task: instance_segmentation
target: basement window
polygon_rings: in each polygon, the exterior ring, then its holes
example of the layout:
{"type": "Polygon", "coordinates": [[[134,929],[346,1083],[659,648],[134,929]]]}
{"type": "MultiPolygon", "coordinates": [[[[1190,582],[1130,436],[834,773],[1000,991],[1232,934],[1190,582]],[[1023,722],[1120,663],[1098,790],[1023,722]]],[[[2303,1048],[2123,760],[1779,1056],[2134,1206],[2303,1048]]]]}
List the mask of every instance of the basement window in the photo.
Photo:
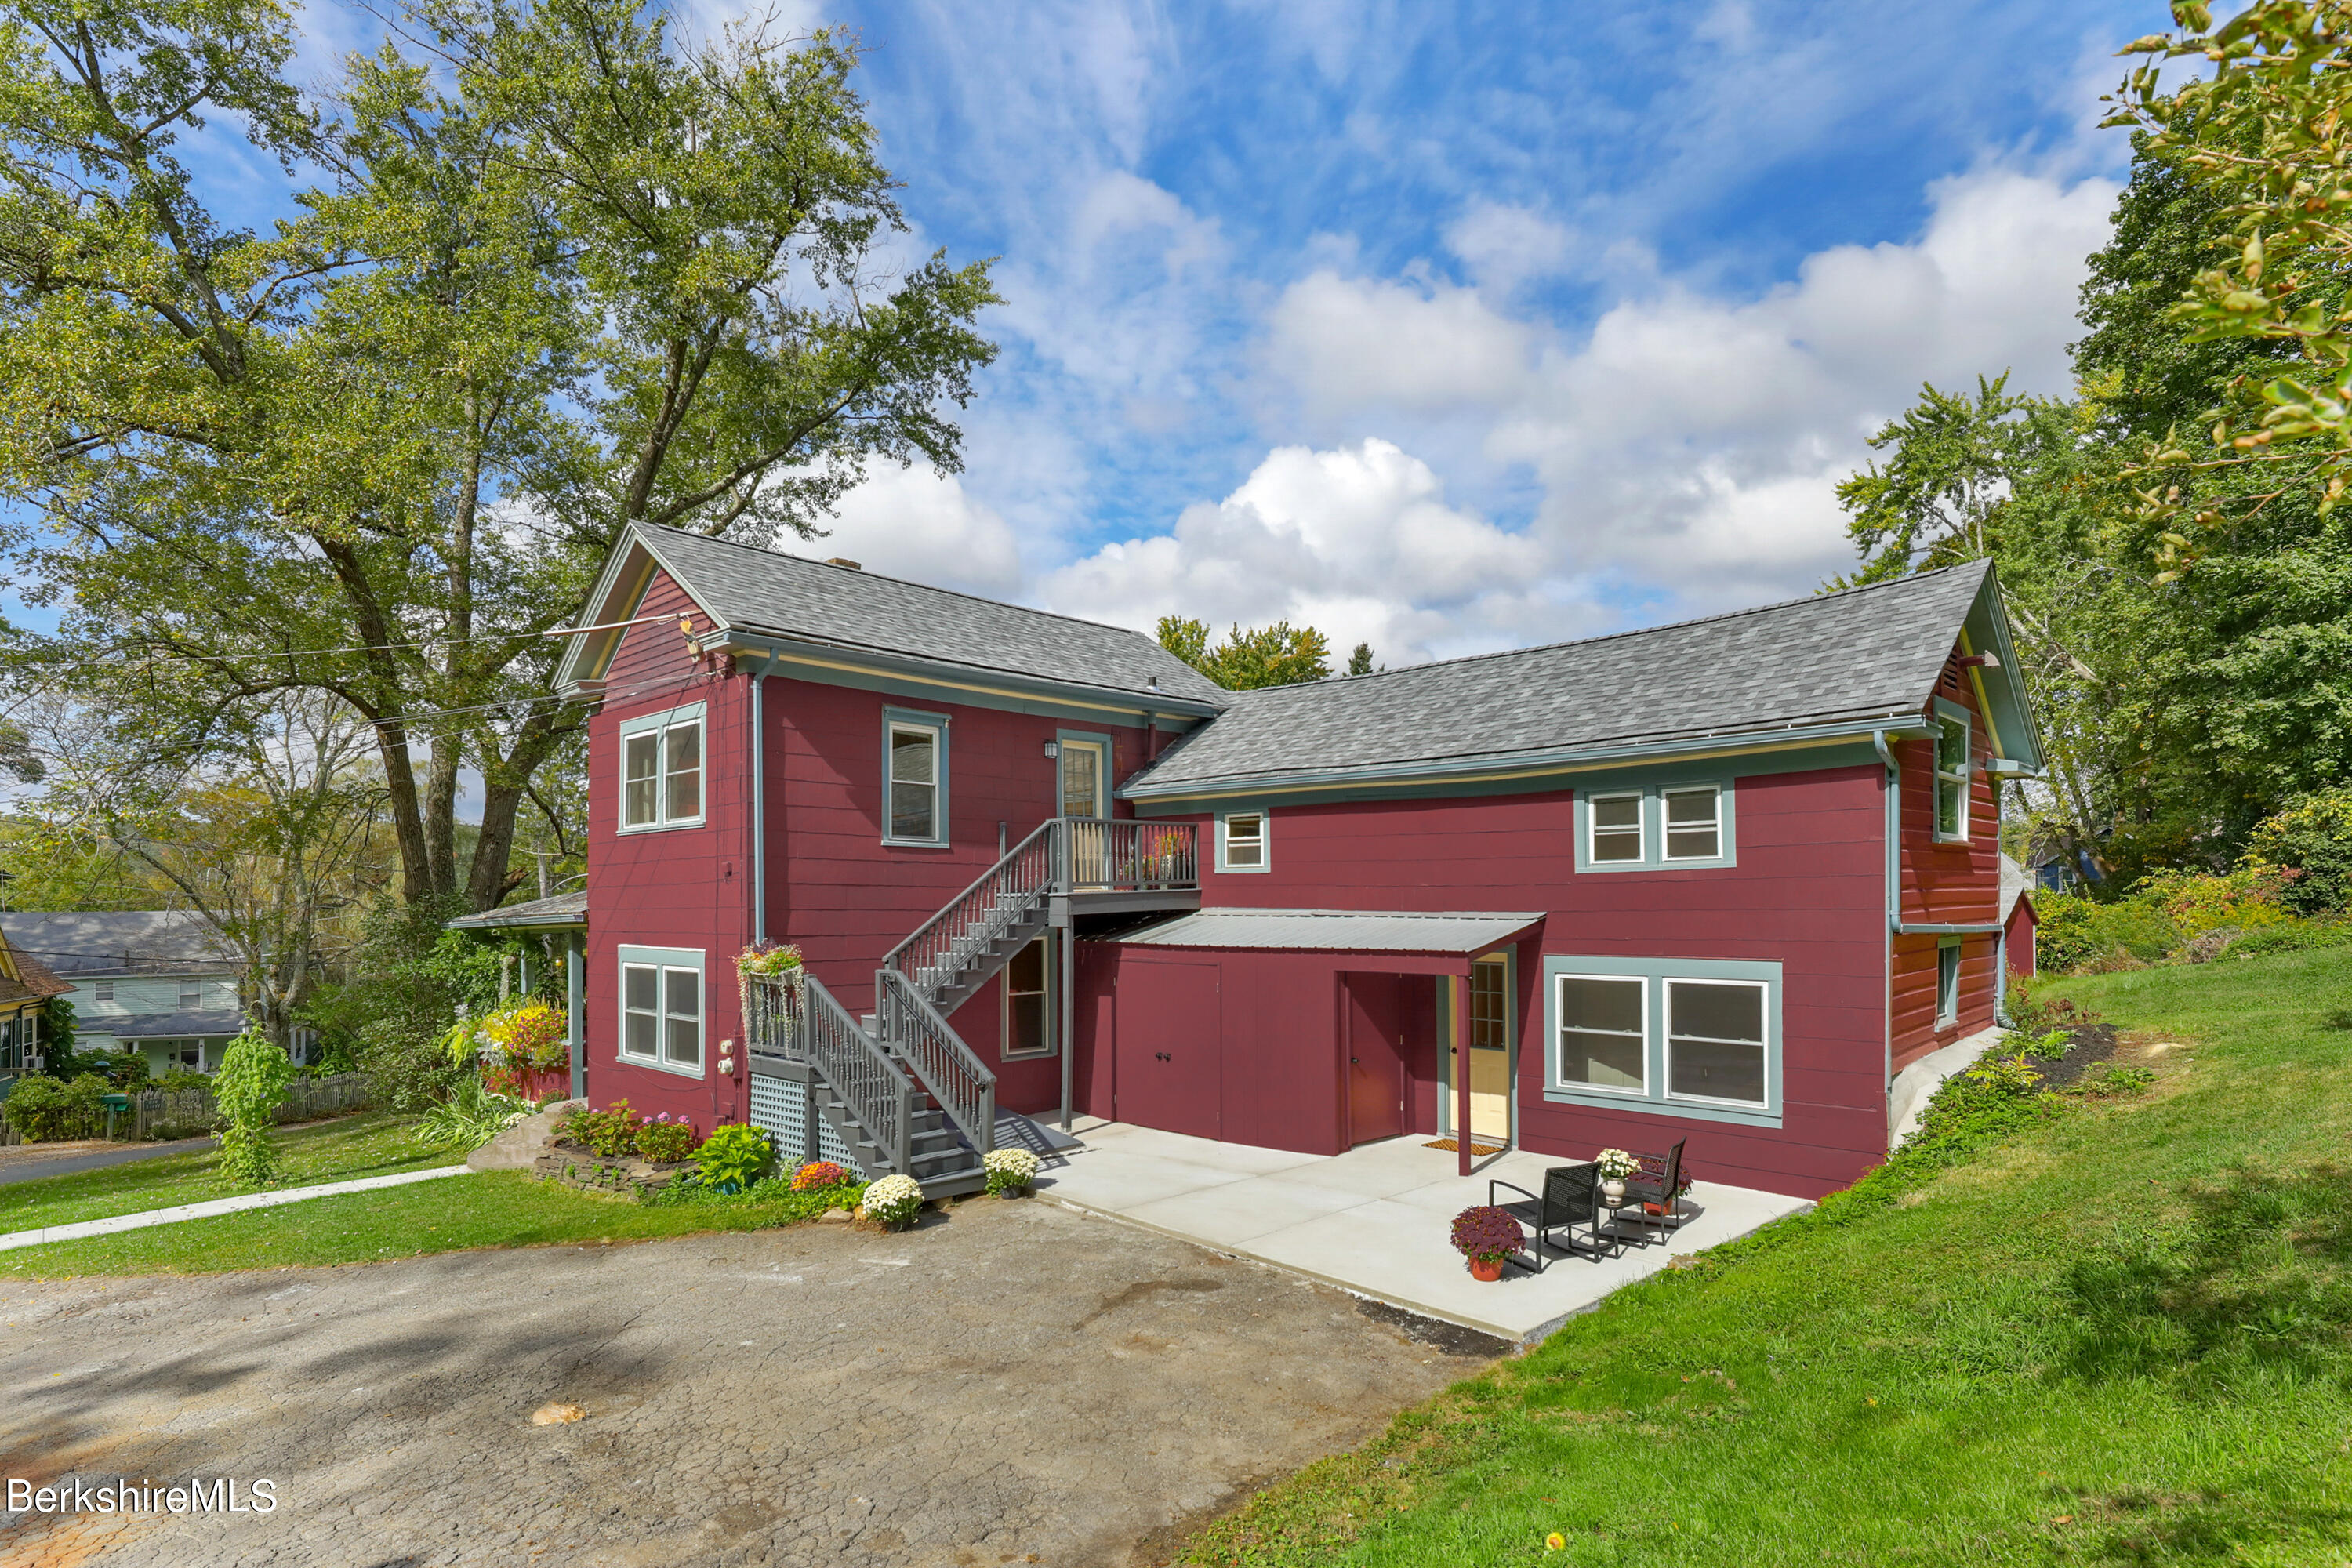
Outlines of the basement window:
{"type": "Polygon", "coordinates": [[[1548,956],[1544,959],[1550,1058],[1543,1098],[1553,1103],[1647,1112],[1684,1119],[1769,1128],[1781,1126],[1781,971],[1778,963],[1670,957],[1548,956]]]}
{"type": "Polygon", "coordinates": [[[699,704],[633,718],[622,722],[623,773],[621,829],[627,831],[699,826],[704,816],[705,705],[699,704]]]}

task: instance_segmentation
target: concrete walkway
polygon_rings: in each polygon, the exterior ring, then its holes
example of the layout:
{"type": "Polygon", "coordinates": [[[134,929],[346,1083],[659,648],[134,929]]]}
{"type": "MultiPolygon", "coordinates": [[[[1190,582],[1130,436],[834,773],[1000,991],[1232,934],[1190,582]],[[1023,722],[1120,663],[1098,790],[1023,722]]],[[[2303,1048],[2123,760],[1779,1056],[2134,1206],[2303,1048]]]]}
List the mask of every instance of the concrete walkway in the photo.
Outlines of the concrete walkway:
{"type": "Polygon", "coordinates": [[[12,1162],[0,1165],[0,1185],[114,1166],[164,1155],[205,1150],[216,1146],[210,1135],[197,1138],[125,1147],[65,1156],[51,1160],[12,1162]]]}
{"type": "Polygon", "coordinates": [[[266,1192],[62,1225],[0,1234],[0,1250],[84,1238],[154,1226],[227,1215],[345,1193],[360,1192],[468,1173],[468,1166],[456,1165],[273,1192],[266,1192]]]}
{"type": "Polygon", "coordinates": [[[1449,1243],[1450,1220],[1465,1207],[1487,1202],[1490,1176],[1539,1192],[1542,1173],[1562,1159],[1516,1152],[1482,1160],[1470,1180],[1456,1175],[1456,1156],[1413,1136],[1367,1145],[1336,1157],[1307,1155],[1189,1137],[1116,1123],[1082,1121],[1076,1127],[1086,1146],[1063,1154],[1039,1173],[1039,1192],[1075,1207],[1118,1218],[1230,1255],[1265,1262],[1358,1294],[1514,1342],[1533,1342],[1618,1289],[1665,1268],[1672,1259],[1748,1234],[1770,1221],[1811,1207],[1806,1200],[1716,1184],[1695,1184],[1685,1202],[1693,1216],[1668,1238],[1598,1260],[1561,1256],[1540,1275],[1509,1266],[1499,1283],[1475,1281],[1449,1243]]]}

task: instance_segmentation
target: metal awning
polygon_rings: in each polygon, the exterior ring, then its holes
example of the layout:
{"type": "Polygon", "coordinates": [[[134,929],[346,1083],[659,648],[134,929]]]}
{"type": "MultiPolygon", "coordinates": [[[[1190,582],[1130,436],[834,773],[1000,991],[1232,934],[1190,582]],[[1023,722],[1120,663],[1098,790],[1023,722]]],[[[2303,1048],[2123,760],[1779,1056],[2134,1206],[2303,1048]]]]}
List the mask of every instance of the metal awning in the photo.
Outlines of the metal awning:
{"type": "Polygon", "coordinates": [[[587,923],[587,894],[583,889],[456,918],[445,923],[450,930],[495,931],[512,929],[584,929],[587,923]]]}
{"type": "Polygon", "coordinates": [[[1118,939],[1134,944],[1189,948],[1380,952],[1467,955],[1481,954],[1518,936],[1546,918],[1541,912],[1380,912],[1221,908],[1198,911],[1118,939]]]}

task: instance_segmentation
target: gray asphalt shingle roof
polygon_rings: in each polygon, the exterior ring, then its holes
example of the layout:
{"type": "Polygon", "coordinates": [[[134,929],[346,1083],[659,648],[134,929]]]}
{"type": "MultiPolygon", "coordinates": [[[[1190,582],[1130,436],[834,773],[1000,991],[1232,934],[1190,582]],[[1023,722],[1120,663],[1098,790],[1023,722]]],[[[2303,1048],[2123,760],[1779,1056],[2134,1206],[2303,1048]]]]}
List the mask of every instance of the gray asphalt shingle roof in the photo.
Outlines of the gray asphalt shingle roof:
{"type": "Polygon", "coordinates": [[[560,894],[455,918],[446,922],[449,928],[463,930],[497,930],[525,927],[586,925],[588,911],[588,897],[584,889],[560,894]]]}
{"type": "Polygon", "coordinates": [[[1140,633],[666,528],[640,527],[638,534],[656,556],[711,613],[734,629],[820,639],[828,643],[1139,694],[1159,694],[1220,705],[1231,695],[1140,633]]]}
{"type": "Polygon", "coordinates": [[[1925,706],[1990,568],[1975,562],[1880,584],[1659,627],[1358,677],[1240,692],[1227,712],[1183,739],[1122,790],[1135,797],[1385,766],[1507,763],[1512,757],[1916,714],[1925,706]]]}
{"type": "Polygon", "coordinates": [[[199,914],[186,910],[10,912],[4,919],[8,940],[19,952],[29,954],[61,976],[89,976],[226,973],[236,968],[233,955],[199,914]]]}

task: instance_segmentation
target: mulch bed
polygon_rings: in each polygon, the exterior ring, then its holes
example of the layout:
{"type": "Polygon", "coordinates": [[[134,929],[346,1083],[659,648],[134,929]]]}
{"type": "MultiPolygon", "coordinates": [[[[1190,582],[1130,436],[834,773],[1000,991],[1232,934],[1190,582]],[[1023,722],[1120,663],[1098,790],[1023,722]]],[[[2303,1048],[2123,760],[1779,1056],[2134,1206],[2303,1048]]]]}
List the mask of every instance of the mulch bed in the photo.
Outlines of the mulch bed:
{"type": "Polygon", "coordinates": [[[2119,1030],[2114,1024],[2100,1023],[2074,1026],[2069,1032],[2073,1043],[2063,1056],[2054,1059],[2037,1057],[2028,1058],[2046,1079],[2044,1087],[2053,1090],[2063,1088],[2076,1080],[2094,1065],[2112,1059],[2118,1048],[2119,1030]]]}

